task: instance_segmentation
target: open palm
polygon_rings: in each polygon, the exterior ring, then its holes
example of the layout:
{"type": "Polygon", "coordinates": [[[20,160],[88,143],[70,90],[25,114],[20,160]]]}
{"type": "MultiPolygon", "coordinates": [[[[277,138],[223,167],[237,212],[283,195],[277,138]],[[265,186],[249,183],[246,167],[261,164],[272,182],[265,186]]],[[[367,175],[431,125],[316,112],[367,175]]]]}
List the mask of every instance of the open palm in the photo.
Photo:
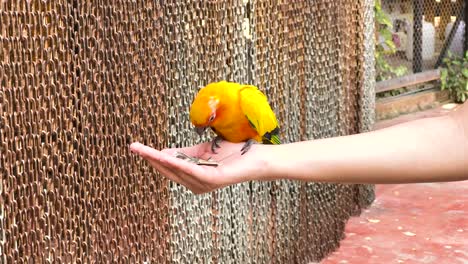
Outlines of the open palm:
{"type": "Polygon", "coordinates": [[[185,148],[179,148],[165,149],[160,151],[144,145],[140,143],[133,143],[130,147],[131,151],[139,155],[146,160],[163,175],[168,178],[187,187],[193,192],[198,194],[212,191],[225,186],[255,179],[257,179],[262,168],[258,153],[260,145],[255,145],[245,154],[241,156],[241,149],[244,143],[237,144],[224,141],[220,143],[220,148],[216,149],[216,153],[211,152],[211,143],[208,142],[185,148]],[[210,158],[220,164],[217,167],[209,166],[200,166],[178,158],[174,157],[176,151],[181,152],[189,156],[201,158],[206,160],[210,158]]]}

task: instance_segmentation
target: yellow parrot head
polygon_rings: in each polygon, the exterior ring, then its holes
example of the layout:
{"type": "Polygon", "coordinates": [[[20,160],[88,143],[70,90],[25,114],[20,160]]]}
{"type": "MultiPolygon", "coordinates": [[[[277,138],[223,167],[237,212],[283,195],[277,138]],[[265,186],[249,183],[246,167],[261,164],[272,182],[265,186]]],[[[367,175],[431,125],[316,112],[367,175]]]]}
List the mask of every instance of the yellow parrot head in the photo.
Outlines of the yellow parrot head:
{"type": "Polygon", "coordinates": [[[220,100],[219,96],[212,93],[208,93],[205,91],[201,90],[199,94],[195,98],[191,106],[190,111],[190,119],[192,123],[195,127],[195,131],[201,136],[208,127],[216,120],[217,112],[219,106],[220,100]]]}

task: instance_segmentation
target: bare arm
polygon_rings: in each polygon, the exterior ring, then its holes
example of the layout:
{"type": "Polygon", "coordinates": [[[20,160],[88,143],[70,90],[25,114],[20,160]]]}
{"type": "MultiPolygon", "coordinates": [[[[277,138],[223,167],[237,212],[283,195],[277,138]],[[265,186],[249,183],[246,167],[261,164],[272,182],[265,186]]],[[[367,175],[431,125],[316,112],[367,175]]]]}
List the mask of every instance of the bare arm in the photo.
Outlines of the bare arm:
{"type": "Polygon", "coordinates": [[[274,178],[286,178],[307,181],[341,182],[356,183],[404,183],[419,182],[452,181],[468,179],[468,104],[465,104],[461,109],[448,115],[439,117],[427,118],[405,123],[380,130],[356,135],[296,143],[275,147],[265,151],[268,163],[268,170],[265,174],[271,173],[274,178]]]}
{"type": "Polygon", "coordinates": [[[354,135],[280,145],[254,145],[248,153],[241,156],[239,151],[243,144],[223,142],[218,154],[210,153],[209,142],[184,149],[168,149],[159,151],[138,143],[131,144],[131,150],[149,161],[151,165],[167,177],[186,186],[196,193],[205,193],[229,185],[252,180],[263,180],[286,179],[319,182],[365,183],[402,183],[468,180],[468,102],[450,115],[416,120],[376,131],[354,135]],[[181,151],[189,155],[205,158],[211,157],[221,162],[220,167],[197,166],[171,156],[176,151],[181,151]]]}

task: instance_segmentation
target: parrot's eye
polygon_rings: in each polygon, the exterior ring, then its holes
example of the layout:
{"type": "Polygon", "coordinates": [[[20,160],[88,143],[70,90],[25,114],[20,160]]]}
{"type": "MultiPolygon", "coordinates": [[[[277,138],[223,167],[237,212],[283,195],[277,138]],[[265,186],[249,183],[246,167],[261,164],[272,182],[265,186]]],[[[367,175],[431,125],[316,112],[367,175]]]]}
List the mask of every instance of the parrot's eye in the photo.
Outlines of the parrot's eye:
{"type": "Polygon", "coordinates": [[[212,114],[209,119],[209,122],[212,122],[215,118],[216,115],[214,114],[212,114]]]}

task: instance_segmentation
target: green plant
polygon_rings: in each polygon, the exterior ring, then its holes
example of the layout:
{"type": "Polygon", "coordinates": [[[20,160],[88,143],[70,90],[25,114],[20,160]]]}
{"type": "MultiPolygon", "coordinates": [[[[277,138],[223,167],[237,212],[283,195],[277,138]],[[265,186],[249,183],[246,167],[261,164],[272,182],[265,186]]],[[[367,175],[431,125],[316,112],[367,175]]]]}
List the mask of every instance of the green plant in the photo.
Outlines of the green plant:
{"type": "Polygon", "coordinates": [[[441,70],[441,90],[449,90],[454,100],[458,103],[462,103],[468,100],[468,50],[463,57],[455,56],[450,53],[448,55],[443,61],[444,65],[441,70]]]}
{"type": "Polygon", "coordinates": [[[398,77],[403,75],[407,72],[407,68],[403,66],[394,67],[389,64],[386,58],[387,55],[391,55],[396,53],[396,47],[394,41],[393,43],[391,28],[392,30],[393,26],[389,17],[382,9],[380,0],[375,0],[374,5],[376,27],[378,39],[376,39],[375,57],[376,69],[376,81],[380,81],[389,79],[394,77],[398,77]]]}

